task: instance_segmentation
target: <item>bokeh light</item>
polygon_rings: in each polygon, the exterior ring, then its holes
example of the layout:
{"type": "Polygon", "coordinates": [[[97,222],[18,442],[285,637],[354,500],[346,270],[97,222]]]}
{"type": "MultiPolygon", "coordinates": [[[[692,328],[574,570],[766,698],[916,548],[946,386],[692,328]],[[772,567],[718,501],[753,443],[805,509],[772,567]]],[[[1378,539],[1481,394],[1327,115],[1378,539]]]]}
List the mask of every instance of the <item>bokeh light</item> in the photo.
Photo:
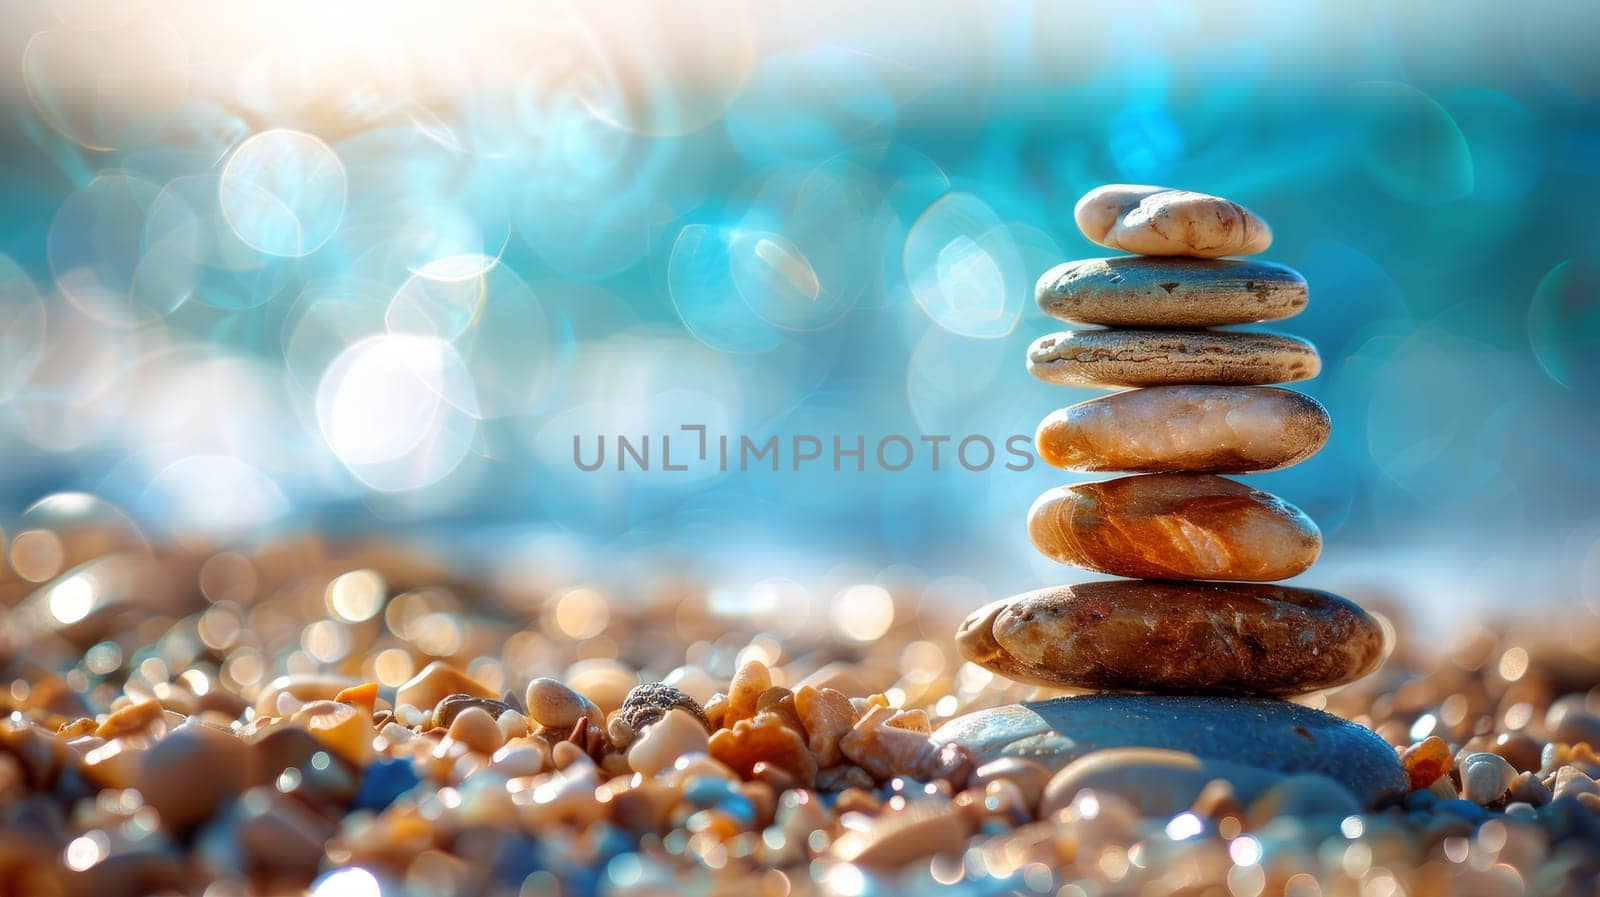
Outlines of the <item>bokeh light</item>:
{"type": "MultiPolygon", "coordinates": [[[[1047,469],[966,471],[950,459],[961,438],[1028,436],[1044,414],[1092,394],[1033,383],[1020,363],[1027,342],[1054,326],[1032,302],[1034,279],[1059,260],[1102,255],[1073,225],[1073,201],[1100,182],[1148,181],[1228,194],[1269,219],[1277,241],[1266,257],[1299,268],[1311,283],[1311,308],[1281,327],[1317,342],[1326,368],[1302,387],[1330,407],[1335,436],[1317,457],[1261,481],[1318,518],[1328,539],[1327,576],[1402,550],[1411,558],[1460,558],[1468,541],[1572,574],[1551,535],[1592,523],[1600,479],[1587,460],[1597,424],[1597,232],[1582,214],[1600,195],[1593,154],[1594,60],[1581,38],[1595,13],[1548,2],[1512,18],[1478,2],[1454,10],[1447,31],[1418,9],[1359,16],[1331,3],[1279,5],[1221,18],[1155,1],[1076,11],[957,3],[936,16],[894,5],[840,11],[786,0],[761,10],[725,0],[470,10],[424,3],[276,4],[269,10],[58,0],[8,9],[10,67],[0,74],[3,228],[0,243],[0,489],[18,509],[47,494],[100,493],[156,537],[237,539],[312,523],[493,533],[544,528],[623,552],[663,547],[797,582],[816,559],[860,555],[978,579],[997,595],[1061,576],[1033,554],[1018,519],[1032,494],[1074,477],[1047,469]],[[886,435],[902,435],[920,454],[903,471],[880,468],[872,449],[886,435]],[[650,469],[617,468],[616,437],[650,438],[650,469]],[[740,438],[783,446],[781,462],[737,469],[740,438]],[[832,439],[865,441],[867,463],[832,465],[832,439]],[[794,470],[794,437],[817,437],[824,457],[794,470]],[[606,464],[584,471],[573,455],[605,438],[606,464]],[[952,436],[937,471],[923,437],[952,436]]],[[[5,553],[25,581],[50,583],[79,557],[64,530],[7,518],[5,553]]],[[[1485,601],[1517,584],[1471,566],[1485,601]]],[[[835,596],[852,584],[804,581],[816,596],[835,596]]],[[[385,683],[411,666],[382,654],[385,683]]]]}
{"type": "Polygon", "coordinates": [[[345,211],[347,184],[343,165],[328,145],[313,135],[287,130],[271,130],[252,136],[231,153],[218,184],[221,206],[229,224],[244,243],[267,255],[292,257],[308,255],[332,237],[345,211]]]}

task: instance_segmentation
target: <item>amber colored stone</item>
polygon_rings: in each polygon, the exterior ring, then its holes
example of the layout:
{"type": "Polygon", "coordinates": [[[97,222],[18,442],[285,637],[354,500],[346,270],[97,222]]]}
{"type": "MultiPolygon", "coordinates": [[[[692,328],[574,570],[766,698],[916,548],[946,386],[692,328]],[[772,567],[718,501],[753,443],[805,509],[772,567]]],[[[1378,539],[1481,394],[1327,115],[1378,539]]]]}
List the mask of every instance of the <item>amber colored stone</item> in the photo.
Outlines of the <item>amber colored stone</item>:
{"type": "Polygon", "coordinates": [[[1037,684],[1096,689],[1286,695],[1300,694],[1349,682],[1373,670],[1383,657],[1386,637],[1380,622],[1350,601],[1324,591],[1272,585],[1138,581],[1105,581],[1038,590],[988,605],[967,618],[956,638],[963,658],[1015,680],[1037,684]]]}
{"type": "Polygon", "coordinates": [[[1271,581],[1289,578],[1309,568],[1321,553],[1321,533],[1305,513],[1274,496],[1221,477],[1197,474],[1152,474],[1058,488],[1041,495],[1030,510],[1027,529],[1038,550],[1059,562],[1114,575],[1160,579],[1271,581]]]}
{"type": "Polygon", "coordinates": [[[442,661],[433,661],[396,689],[395,706],[408,705],[431,713],[438,703],[452,694],[464,694],[482,698],[495,699],[495,693],[486,686],[459,670],[442,661]]]}
{"type": "Polygon", "coordinates": [[[378,683],[373,682],[366,682],[359,685],[348,687],[335,694],[334,701],[351,703],[363,707],[370,713],[374,711],[379,689],[378,683]]]}
{"type": "Polygon", "coordinates": [[[1438,736],[1429,736],[1428,738],[1409,747],[1401,755],[1401,763],[1408,777],[1410,790],[1426,789],[1442,776],[1449,772],[1453,764],[1453,756],[1448,743],[1438,736]]]}

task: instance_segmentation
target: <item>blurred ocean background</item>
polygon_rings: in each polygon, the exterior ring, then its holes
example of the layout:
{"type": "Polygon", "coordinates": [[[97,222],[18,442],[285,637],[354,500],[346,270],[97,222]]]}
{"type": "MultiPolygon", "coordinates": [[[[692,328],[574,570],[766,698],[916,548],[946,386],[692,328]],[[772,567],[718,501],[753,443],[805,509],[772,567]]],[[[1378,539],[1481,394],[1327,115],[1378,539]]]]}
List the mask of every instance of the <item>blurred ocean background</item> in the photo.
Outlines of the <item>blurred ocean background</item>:
{"type": "Polygon", "coordinates": [[[1026,436],[1048,411],[1094,394],[1035,383],[1022,367],[1025,346],[1057,325],[1033,306],[1033,280],[1060,260],[1108,254],[1075,232],[1072,203],[1101,182],[1148,182],[1224,194],[1261,213],[1277,236],[1265,257],[1300,269],[1311,283],[1311,309],[1271,328],[1310,337],[1324,353],[1324,374],[1303,387],[1331,408],[1335,436],[1312,461],[1249,481],[1299,504],[1323,526],[1328,550],[1303,584],[1389,590],[1426,615],[1600,598],[1600,6],[1582,2],[976,3],[212,3],[3,0],[0,18],[0,527],[16,534],[41,496],[83,490],[127,511],[151,537],[227,545],[305,530],[413,535],[503,557],[678,555],[736,582],[889,568],[934,582],[964,603],[1076,577],[1033,552],[1022,521],[1035,494],[1072,477],[1043,467],[966,471],[945,451],[935,472],[923,447],[905,471],[876,470],[871,449],[883,435],[1026,436]],[[660,470],[658,438],[688,424],[737,439],[817,435],[828,448],[820,462],[774,471],[660,470]],[[572,440],[652,435],[652,470],[578,469],[572,440]],[[832,436],[866,440],[868,470],[831,469],[832,436]]]}

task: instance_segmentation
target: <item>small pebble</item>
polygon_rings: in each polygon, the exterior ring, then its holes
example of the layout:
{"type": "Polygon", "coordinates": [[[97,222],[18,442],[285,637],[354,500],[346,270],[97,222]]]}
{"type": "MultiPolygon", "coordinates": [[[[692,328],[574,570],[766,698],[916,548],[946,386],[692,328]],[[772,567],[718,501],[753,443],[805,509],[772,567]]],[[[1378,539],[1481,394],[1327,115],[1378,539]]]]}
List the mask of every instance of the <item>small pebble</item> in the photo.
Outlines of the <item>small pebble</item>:
{"type": "Polygon", "coordinates": [[[353,808],[381,812],[399,797],[420,782],[411,763],[396,758],[380,757],[366,767],[363,773],[360,787],[353,799],[353,808]]]}
{"type": "Polygon", "coordinates": [[[633,770],[646,776],[652,776],[671,768],[678,759],[686,754],[709,751],[709,738],[704,721],[681,707],[672,707],[658,720],[643,729],[629,748],[627,754],[628,763],[633,770]]]}
{"type": "Polygon", "coordinates": [[[1229,781],[1236,793],[1246,795],[1245,801],[1252,800],[1282,778],[1280,774],[1234,764],[1203,761],[1195,755],[1175,750],[1129,747],[1103,750],[1087,754],[1064,767],[1049,780],[1040,797],[1038,811],[1041,818],[1048,818],[1067,808],[1085,788],[1096,793],[1115,794],[1147,816],[1166,817],[1183,811],[1192,805],[1208,783],[1219,778],[1229,781]]]}
{"type": "Polygon", "coordinates": [[[1490,816],[1489,812],[1478,804],[1470,800],[1457,798],[1438,801],[1433,807],[1434,813],[1449,813],[1473,823],[1478,823],[1488,820],[1490,816]]]}
{"type": "Polygon", "coordinates": [[[378,684],[374,682],[367,682],[358,685],[343,689],[334,696],[334,701],[352,703],[362,706],[370,713],[375,712],[379,688],[378,684]]]}
{"type": "Polygon", "coordinates": [[[476,708],[484,710],[493,718],[497,719],[502,714],[512,709],[509,704],[499,700],[458,693],[449,695],[444,698],[435,705],[431,723],[433,727],[448,728],[459,713],[468,708],[476,708]]]}
{"type": "Polygon", "coordinates": [[[844,862],[870,868],[896,869],[917,860],[936,855],[959,853],[972,833],[972,825],[962,815],[918,802],[898,811],[884,814],[875,818],[862,830],[849,833],[835,842],[830,849],[831,854],[844,862]]]}
{"type": "Polygon", "coordinates": [[[1490,749],[1507,760],[1517,771],[1524,772],[1537,770],[1540,765],[1542,744],[1522,732],[1506,732],[1498,735],[1494,740],[1490,749]]]}
{"type": "Polygon", "coordinates": [[[529,719],[544,727],[555,730],[570,730],[580,718],[587,716],[594,718],[601,715],[599,708],[592,702],[560,681],[552,678],[538,678],[531,681],[526,689],[525,700],[529,719]]]}
{"type": "Polygon", "coordinates": [[[448,729],[448,736],[452,739],[466,745],[473,750],[483,754],[491,754],[500,748],[504,742],[504,737],[493,715],[482,707],[472,706],[461,710],[455,716],[448,729]]]}
{"type": "Polygon", "coordinates": [[[664,683],[646,683],[635,687],[628,693],[621,707],[619,719],[635,733],[641,732],[660,719],[671,709],[681,709],[700,722],[709,734],[712,728],[699,704],[685,693],[664,683]]]}
{"type": "Polygon", "coordinates": [[[1271,786],[1260,798],[1250,804],[1247,816],[1248,826],[1252,829],[1263,828],[1269,820],[1281,817],[1301,818],[1333,816],[1341,819],[1360,812],[1364,808],[1347,789],[1327,777],[1314,774],[1301,774],[1287,777],[1271,786]]]}
{"type": "Polygon", "coordinates": [[[1537,809],[1534,805],[1523,802],[1510,802],[1505,809],[1505,815],[1512,818],[1531,821],[1537,821],[1539,817],[1537,809]]]}
{"type": "Polygon", "coordinates": [[[491,699],[495,697],[492,691],[466,674],[442,661],[433,661],[397,688],[395,700],[396,706],[407,705],[420,709],[431,715],[438,702],[453,694],[462,694],[491,699]]]}
{"type": "Polygon", "coordinates": [[[146,802],[160,813],[162,824],[180,832],[185,832],[206,820],[222,805],[238,796],[249,786],[251,775],[251,748],[233,734],[191,721],[176,728],[145,752],[137,776],[136,786],[146,802]]]}
{"type": "Polygon", "coordinates": [[[1493,753],[1482,752],[1469,755],[1461,763],[1462,797],[1481,805],[1493,803],[1505,795],[1516,776],[1516,770],[1503,757],[1493,753]]]}
{"type": "Polygon", "coordinates": [[[360,769],[372,760],[374,753],[373,741],[374,731],[371,717],[364,707],[327,700],[306,703],[293,715],[294,722],[305,725],[310,734],[331,751],[360,769]]]}
{"type": "Polygon", "coordinates": [[[291,715],[300,705],[315,700],[337,700],[339,695],[348,689],[357,688],[362,684],[358,679],[321,673],[279,676],[260,691],[255,704],[255,712],[258,717],[291,715]]]}
{"type": "Polygon", "coordinates": [[[1453,762],[1449,745],[1439,736],[1429,736],[1428,738],[1409,747],[1401,755],[1401,763],[1406,772],[1412,790],[1425,789],[1441,776],[1449,771],[1453,762]]]}
{"type": "Polygon", "coordinates": [[[166,720],[165,712],[159,703],[155,701],[133,702],[109,714],[105,720],[99,724],[95,732],[96,736],[105,739],[147,734],[153,730],[164,731],[166,720]]]}
{"type": "Polygon", "coordinates": [[[1266,223],[1243,206],[1221,197],[1190,191],[1142,185],[1114,184],[1099,187],[1082,196],[1075,206],[1074,217],[1081,232],[1092,241],[1111,248],[1149,256],[1189,256],[1205,258],[1234,255],[1253,255],[1267,250],[1273,237],[1266,223]]]}
{"type": "Polygon", "coordinates": [[[761,661],[752,660],[745,663],[734,675],[728,694],[728,708],[722,724],[726,728],[738,722],[751,719],[756,714],[758,697],[773,685],[768,668],[761,661]]]}
{"type": "Polygon", "coordinates": [[[795,707],[808,740],[808,746],[821,767],[833,766],[843,758],[838,744],[850,730],[858,717],[853,706],[845,694],[830,687],[816,687],[802,683],[794,693],[795,707]]]}

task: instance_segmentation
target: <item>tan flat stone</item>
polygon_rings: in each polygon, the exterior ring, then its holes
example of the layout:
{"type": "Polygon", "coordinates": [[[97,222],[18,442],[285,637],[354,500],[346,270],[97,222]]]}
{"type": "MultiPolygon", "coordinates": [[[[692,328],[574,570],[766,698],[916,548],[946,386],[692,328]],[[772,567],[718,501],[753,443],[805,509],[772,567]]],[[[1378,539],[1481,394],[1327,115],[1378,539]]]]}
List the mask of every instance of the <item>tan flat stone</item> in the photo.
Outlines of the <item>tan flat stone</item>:
{"type": "Polygon", "coordinates": [[[1312,397],[1282,388],[1176,385],[1129,390],[1093,399],[1053,412],[1040,423],[1034,440],[1040,459],[1056,467],[1086,471],[1244,473],[1282,469],[1304,460],[1319,451],[1329,438],[1331,423],[1326,409],[1312,397]]]}
{"type": "Polygon", "coordinates": [[[1119,327],[1205,327],[1286,319],[1300,313],[1309,301],[1306,280],[1295,270],[1275,263],[1255,260],[1217,260],[1176,257],[1162,258],[1126,256],[1067,262],[1048,271],[1037,281],[1035,297],[1040,308],[1051,316],[1071,322],[1119,327]]]}
{"type": "Polygon", "coordinates": [[[1312,343],[1293,337],[1267,333],[1188,330],[1119,329],[1115,330],[1076,330],[1050,334],[1034,342],[1028,350],[1028,370],[1038,379],[1067,386],[1130,387],[1182,384],[1243,385],[1267,385],[1307,380],[1320,373],[1320,357],[1312,343]]]}
{"type": "Polygon", "coordinates": [[[957,634],[957,647],[965,659],[1017,681],[1051,686],[1130,691],[1295,695],[1338,686],[1375,670],[1386,650],[1386,636],[1380,623],[1354,603],[1325,591],[1274,585],[1117,580],[1042,589],[992,603],[969,616],[957,634]]]}
{"type": "Polygon", "coordinates": [[[1295,576],[1312,566],[1321,551],[1321,533],[1306,514],[1275,496],[1220,477],[1203,474],[1150,474],[1057,488],[1042,494],[1029,511],[1028,531],[1036,548],[1056,561],[1114,575],[1155,579],[1273,581],[1295,576]]]}
{"type": "Polygon", "coordinates": [[[1239,204],[1217,196],[1157,186],[1117,184],[1095,188],[1080,199],[1075,208],[1075,219],[1080,230],[1091,242],[1140,255],[1213,257],[1257,254],[1271,246],[1271,230],[1263,220],[1239,204]]]}

